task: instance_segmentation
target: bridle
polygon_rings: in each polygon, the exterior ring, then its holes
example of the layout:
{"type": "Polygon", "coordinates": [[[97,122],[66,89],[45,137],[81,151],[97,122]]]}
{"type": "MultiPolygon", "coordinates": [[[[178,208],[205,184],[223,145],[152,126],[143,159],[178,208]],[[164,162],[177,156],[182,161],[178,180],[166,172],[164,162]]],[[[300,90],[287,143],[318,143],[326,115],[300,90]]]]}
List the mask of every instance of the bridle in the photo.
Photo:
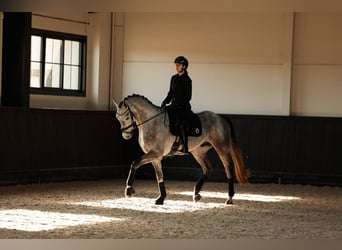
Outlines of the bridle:
{"type": "Polygon", "coordinates": [[[129,125],[125,127],[121,128],[120,129],[122,133],[134,133],[132,132],[136,129],[138,129],[138,127],[152,120],[157,117],[166,112],[166,109],[164,109],[159,113],[157,113],[157,114],[138,124],[135,122],[134,115],[131,111],[129,106],[127,104],[127,110],[121,114],[117,113],[118,116],[122,116],[126,115],[127,112],[129,112],[130,118],[132,121],[133,122],[129,125]],[[131,131],[125,131],[131,128],[133,127],[133,130],[131,131]]]}

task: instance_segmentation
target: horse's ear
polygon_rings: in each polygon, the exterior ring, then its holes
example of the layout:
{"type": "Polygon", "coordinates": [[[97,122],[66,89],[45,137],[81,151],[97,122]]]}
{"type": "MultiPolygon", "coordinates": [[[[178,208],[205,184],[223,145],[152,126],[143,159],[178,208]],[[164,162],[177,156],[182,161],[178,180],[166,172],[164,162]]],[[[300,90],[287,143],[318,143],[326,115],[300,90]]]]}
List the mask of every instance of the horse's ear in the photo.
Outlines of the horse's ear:
{"type": "Polygon", "coordinates": [[[112,102],[114,106],[114,109],[117,110],[118,110],[118,104],[114,98],[112,98],[112,102]]]}

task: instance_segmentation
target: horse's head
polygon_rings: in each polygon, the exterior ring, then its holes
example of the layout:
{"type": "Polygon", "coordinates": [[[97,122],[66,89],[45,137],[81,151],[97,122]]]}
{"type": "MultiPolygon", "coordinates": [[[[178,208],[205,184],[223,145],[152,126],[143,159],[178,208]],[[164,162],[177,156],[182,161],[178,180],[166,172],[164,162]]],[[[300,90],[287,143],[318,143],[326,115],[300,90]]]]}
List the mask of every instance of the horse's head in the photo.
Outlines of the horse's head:
{"type": "Polygon", "coordinates": [[[124,139],[128,140],[132,138],[133,136],[134,131],[136,128],[136,123],[134,119],[133,115],[129,107],[125,102],[126,101],[121,101],[118,105],[114,99],[112,100],[116,108],[116,117],[120,123],[122,135],[124,139]]]}

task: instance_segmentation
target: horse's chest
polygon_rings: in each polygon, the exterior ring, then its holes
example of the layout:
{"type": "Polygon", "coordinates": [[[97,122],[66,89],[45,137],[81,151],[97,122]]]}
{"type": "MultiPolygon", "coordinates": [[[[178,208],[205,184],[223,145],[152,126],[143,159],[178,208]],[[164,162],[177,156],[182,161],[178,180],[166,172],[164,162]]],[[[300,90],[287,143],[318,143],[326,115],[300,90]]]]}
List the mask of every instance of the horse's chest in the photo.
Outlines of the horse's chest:
{"type": "Polygon", "coordinates": [[[154,146],[155,142],[155,140],[153,136],[147,133],[139,133],[139,143],[141,147],[144,151],[148,151],[154,146]]]}

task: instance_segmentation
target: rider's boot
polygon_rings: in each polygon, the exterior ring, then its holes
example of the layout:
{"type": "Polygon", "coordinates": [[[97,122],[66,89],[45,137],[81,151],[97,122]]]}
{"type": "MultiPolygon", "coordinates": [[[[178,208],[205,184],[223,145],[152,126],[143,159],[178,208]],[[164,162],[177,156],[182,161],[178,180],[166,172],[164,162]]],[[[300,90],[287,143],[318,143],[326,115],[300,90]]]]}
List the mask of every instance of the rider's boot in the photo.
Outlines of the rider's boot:
{"type": "Polygon", "coordinates": [[[181,150],[182,153],[187,154],[189,153],[188,148],[188,141],[187,128],[185,125],[185,124],[180,127],[181,129],[181,136],[180,134],[181,143],[183,147],[181,150]]]}

